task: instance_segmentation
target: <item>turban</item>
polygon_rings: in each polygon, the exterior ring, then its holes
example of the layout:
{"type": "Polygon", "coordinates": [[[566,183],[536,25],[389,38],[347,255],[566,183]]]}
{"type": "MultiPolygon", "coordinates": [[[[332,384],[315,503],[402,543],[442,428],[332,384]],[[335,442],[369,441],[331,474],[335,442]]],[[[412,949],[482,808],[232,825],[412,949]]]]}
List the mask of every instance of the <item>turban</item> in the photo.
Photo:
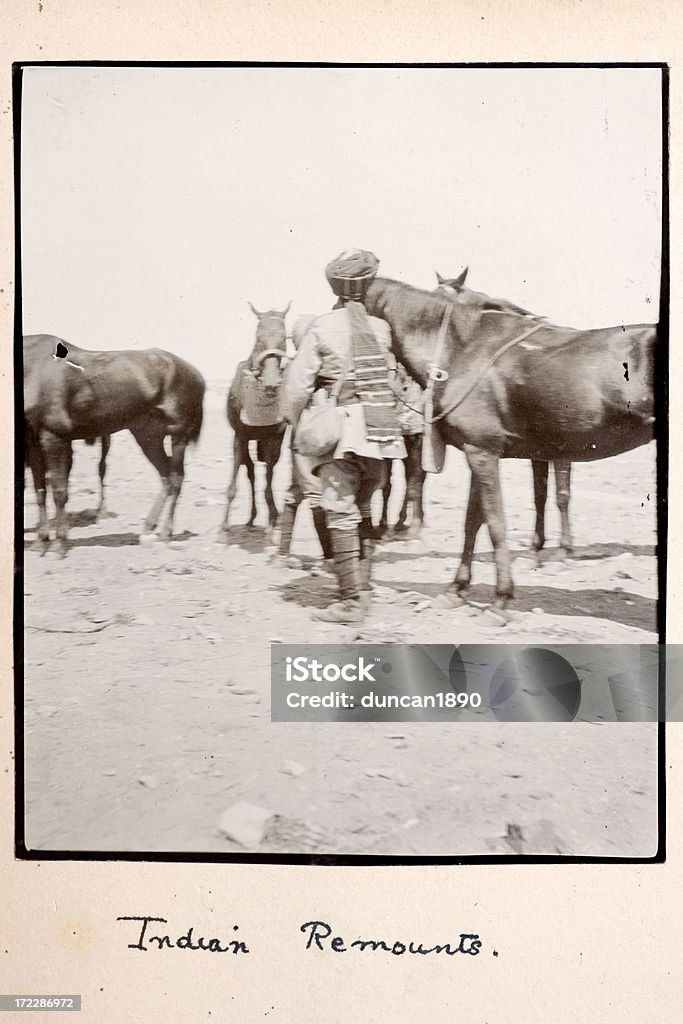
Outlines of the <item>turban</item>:
{"type": "Polygon", "coordinates": [[[359,250],[347,250],[329,263],[325,270],[326,277],[334,293],[339,297],[352,300],[362,301],[370,283],[377,273],[379,262],[371,252],[359,250]]]}

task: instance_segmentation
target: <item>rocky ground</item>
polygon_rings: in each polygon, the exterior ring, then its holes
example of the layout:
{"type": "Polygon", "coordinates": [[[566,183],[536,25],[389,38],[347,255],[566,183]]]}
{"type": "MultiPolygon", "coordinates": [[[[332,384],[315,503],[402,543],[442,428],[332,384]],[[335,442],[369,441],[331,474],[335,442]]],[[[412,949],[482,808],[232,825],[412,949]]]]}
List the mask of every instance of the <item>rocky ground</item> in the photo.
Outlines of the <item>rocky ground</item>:
{"type": "MultiPolygon", "coordinates": [[[[439,597],[453,575],[461,546],[468,475],[461,453],[450,451],[445,472],[427,480],[427,526],[420,541],[385,542],[377,552],[376,591],[368,621],[359,629],[316,623],[310,613],[335,594],[332,577],[309,569],[318,552],[308,510],[300,516],[294,543],[301,567],[274,565],[264,531],[265,505],[253,532],[234,525],[229,545],[216,544],[230,464],[231,445],[220,393],[210,394],[202,440],[188,455],[186,482],[176,518],[176,540],[139,544],[139,526],[158,488],[155,474],[127,433],[114,436],[109,460],[107,517],[95,522],[98,450],[78,443],[71,483],[72,547],[65,561],[32,550],[36,511],[31,487],[27,491],[25,541],[25,765],[27,846],[41,850],[244,852],[448,856],[519,852],[642,857],[655,852],[657,819],[656,726],[610,721],[571,724],[423,723],[284,724],[270,722],[270,647],[273,642],[636,643],[656,641],[655,446],[574,469],[571,512],[576,549],[572,560],[556,558],[557,511],[549,500],[549,550],[540,567],[527,553],[532,526],[532,489],[529,463],[504,464],[504,491],[517,594],[509,624],[502,629],[477,607],[491,601],[493,572],[487,535],[479,541],[471,606],[454,609],[439,597]],[[252,823],[241,803],[261,809],[252,823]]],[[[237,525],[247,517],[246,479],[232,517],[237,525]]],[[[289,480],[286,455],[276,474],[278,501],[289,480]]]]}

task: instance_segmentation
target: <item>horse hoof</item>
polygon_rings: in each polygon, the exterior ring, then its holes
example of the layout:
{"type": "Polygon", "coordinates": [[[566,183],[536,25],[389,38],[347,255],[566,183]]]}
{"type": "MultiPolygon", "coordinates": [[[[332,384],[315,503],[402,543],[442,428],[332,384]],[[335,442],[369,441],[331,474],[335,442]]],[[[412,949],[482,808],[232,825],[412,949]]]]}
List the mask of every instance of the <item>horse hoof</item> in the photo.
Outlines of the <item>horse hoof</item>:
{"type": "Polygon", "coordinates": [[[156,543],[157,539],[158,539],[155,533],[144,530],[139,537],[139,543],[145,545],[156,543]]]}
{"type": "Polygon", "coordinates": [[[49,549],[50,545],[50,538],[40,538],[35,540],[31,546],[33,550],[39,553],[40,557],[44,557],[49,549]]]}
{"type": "Polygon", "coordinates": [[[227,527],[222,527],[218,532],[216,536],[216,543],[221,543],[226,544],[229,540],[229,533],[227,527]]]}
{"type": "Polygon", "coordinates": [[[58,557],[63,559],[67,555],[68,545],[66,541],[58,538],[55,543],[54,550],[58,557]]]}
{"type": "Polygon", "coordinates": [[[480,620],[483,624],[498,627],[505,627],[511,619],[510,612],[506,612],[504,608],[500,608],[494,605],[483,610],[480,616],[480,620]]]}

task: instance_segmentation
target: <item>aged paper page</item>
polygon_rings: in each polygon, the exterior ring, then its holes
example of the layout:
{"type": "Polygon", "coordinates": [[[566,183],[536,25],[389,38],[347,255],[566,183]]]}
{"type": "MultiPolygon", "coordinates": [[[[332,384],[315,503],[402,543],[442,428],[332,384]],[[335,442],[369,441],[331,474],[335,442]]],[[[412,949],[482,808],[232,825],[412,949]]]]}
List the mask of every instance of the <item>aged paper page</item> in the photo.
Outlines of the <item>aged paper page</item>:
{"type": "MultiPolygon", "coordinates": [[[[187,826],[164,834],[164,786],[148,758],[147,715],[174,722],[185,716],[172,706],[165,679],[186,671],[188,703],[202,702],[203,664],[167,665],[151,685],[144,683],[150,662],[141,661],[128,678],[139,688],[129,704],[121,707],[105,686],[101,714],[84,736],[82,708],[101,691],[93,673],[95,647],[70,645],[64,637],[41,649],[41,672],[53,681],[39,714],[49,720],[50,752],[44,755],[35,740],[26,744],[46,794],[35,822],[35,849],[100,850],[102,857],[16,859],[12,595],[14,528],[13,336],[15,327],[14,132],[19,127],[12,107],[12,62],[337,62],[341,64],[565,62],[669,65],[671,303],[667,642],[679,644],[680,468],[676,439],[681,427],[682,374],[676,339],[683,314],[680,237],[683,216],[678,168],[683,124],[680,90],[676,88],[683,17],[672,3],[429,3],[314,7],[283,3],[278,8],[174,1],[159,6],[147,3],[90,6],[80,0],[9,3],[0,15],[3,235],[0,267],[3,372],[0,374],[0,412],[7,440],[1,465],[4,495],[0,521],[2,619],[0,727],[4,751],[1,774],[0,883],[5,908],[0,926],[0,994],[80,994],[83,1014],[92,1021],[272,1019],[276,1021],[443,1020],[465,1014],[471,1021],[638,1020],[647,1016],[662,1022],[678,1020],[681,974],[677,911],[681,900],[681,723],[668,724],[666,730],[666,861],[631,863],[342,864],[224,862],[218,814],[232,802],[227,791],[208,826],[204,860],[183,859],[195,846],[193,829],[202,808],[194,790],[205,749],[194,733],[171,800],[186,786],[187,826]],[[111,803],[83,800],[72,834],[62,826],[62,801],[49,779],[57,763],[68,763],[72,790],[64,804],[79,804],[72,794],[87,790],[91,763],[83,752],[104,748],[109,735],[125,720],[135,743],[126,749],[136,799],[129,805],[113,783],[111,803]],[[462,943],[457,955],[403,955],[406,946],[462,943]],[[177,940],[190,930],[233,951],[221,955],[177,940]],[[394,951],[351,948],[356,939],[394,942],[394,951]],[[169,936],[176,948],[145,946],[142,932],[169,936]],[[162,809],[146,817],[137,800],[145,792],[162,809]],[[140,842],[124,842],[123,829],[132,825],[140,842]]],[[[524,155],[499,116],[475,156],[460,136],[473,93],[463,98],[451,84],[439,110],[439,92],[426,72],[380,72],[385,107],[373,92],[372,71],[352,82],[343,68],[329,86],[304,78],[292,89],[291,130],[265,107],[292,79],[277,78],[283,69],[262,69],[268,89],[253,89],[248,70],[238,69],[234,87],[249,127],[234,126],[219,151],[221,161],[237,160],[230,147],[242,145],[253,158],[253,238],[240,238],[234,266],[251,267],[233,286],[241,311],[231,304],[223,266],[212,266],[206,255],[232,224],[215,216],[211,189],[223,172],[209,162],[217,156],[205,145],[204,116],[217,88],[209,68],[27,69],[24,78],[26,154],[33,154],[24,179],[25,333],[61,332],[86,347],[108,349],[135,347],[126,333],[134,312],[145,345],[174,348],[174,337],[199,337],[177,347],[209,380],[209,417],[215,451],[204,453],[207,474],[215,474],[201,493],[192,490],[192,459],[179,505],[179,526],[202,534],[201,571],[207,574],[206,589],[196,597],[208,607],[217,601],[211,586],[229,588],[232,577],[211,576],[214,556],[207,530],[220,525],[228,447],[220,348],[224,316],[226,333],[254,335],[247,298],[261,311],[270,303],[282,311],[292,297],[296,315],[329,308],[321,270],[353,214],[344,205],[345,178],[323,151],[335,134],[329,118],[343,125],[345,88],[354,91],[355,111],[368,90],[368,111],[404,118],[406,132],[416,131],[410,166],[422,174],[424,152],[491,173],[489,194],[483,190],[481,251],[460,251],[458,187],[434,172],[440,191],[426,212],[416,185],[412,219],[397,227],[386,209],[386,235],[407,251],[386,272],[432,289],[433,264],[445,276],[456,275],[469,261],[473,287],[486,287],[486,261],[511,279],[542,281],[544,298],[537,298],[531,285],[509,297],[561,322],[576,320],[571,298],[596,296],[613,275],[627,282],[616,307],[585,306],[582,327],[597,326],[602,309],[618,323],[630,297],[628,324],[656,318],[656,292],[650,317],[638,304],[658,283],[659,216],[667,216],[660,181],[652,181],[652,218],[640,221],[633,250],[612,251],[604,277],[587,251],[585,264],[575,260],[575,241],[586,222],[609,234],[606,192],[582,195],[579,174],[567,174],[566,208],[548,208],[528,220],[543,225],[532,237],[523,215],[533,205],[543,206],[544,172],[557,174],[558,147],[582,140],[581,104],[592,102],[577,91],[572,123],[555,137],[553,121],[540,119],[533,140],[534,166],[526,178],[524,155]],[[79,283],[68,302],[60,283],[60,252],[53,230],[45,258],[40,256],[41,223],[54,225],[52,198],[64,184],[65,210],[82,195],[89,219],[88,245],[68,257],[79,283]],[[310,162],[321,170],[313,190],[284,183],[298,154],[287,148],[305,99],[310,114],[310,162]],[[185,250],[191,275],[176,282],[178,295],[187,294],[172,310],[145,294],[145,281],[162,281],[174,243],[185,250]],[[278,231],[293,222],[292,252],[267,253],[274,246],[262,210],[269,190],[280,187],[292,205],[279,211],[278,231]],[[529,193],[515,196],[517,211],[509,210],[493,184],[505,180],[497,159],[515,166],[529,193]],[[329,172],[329,193],[337,205],[332,243],[312,230],[329,172]],[[83,163],[50,142],[56,111],[67,133],[78,122],[83,163]],[[129,252],[139,269],[140,291],[124,294],[132,279],[121,269],[128,256],[133,225],[146,222],[148,242],[129,252]],[[422,221],[452,218],[452,249],[444,227],[432,255],[422,235],[422,221]],[[129,220],[116,224],[106,213],[106,202],[129,189],[129,220]],[[221,298],[198,324],[192,293],[221,298]],[[258,165],[268,147],[258,133],[269,131],[277,173],[258,165]],[[87,343],[95,310],[101,298],[103,339],[87,343]],[[428,131],[413,121],[432,102],[428,131]],[[299,265],[315,268],[297,294],[299,265]],[[55,157],[44,170],[36,156],[43,146],[55,157]],[[175,119],[183,125],[182,141],[170,145],[175,119]],[[546,296],[559,296],[554,308],[538,308],[546,296]],[[191,182],[207,182],[205,193],[193,195],[191,182]],[[135,183],[144,180],[144,204],[135,183]]],[[[123,652],[136,614],[139,628],[157,629],[165,624],[142,606],[148,583],[137,564],[151,565],[150,548],[136,545],[144,495],[122,515],[120,478],[140,454],[115,435],[110,461],[112,508],[120,516],[61,562],[52,551],[31,580],[34,623],[60,631],[64,607],[84,617],[75,632],[95,632],[116,620],[123,652]],[[97,604],[100,585],[109,579],[111,546],[119,550],[129,576],[104,609],[97,604]]],[[[579,841],[578,856],[655,857],[657,781],[650,775],[649,815],[629,820],[629,807],[602,784],[600,766],[591,763],[588,731],[597,726],[567,727],[568,745],[576,728],[576,749],[567,752],[584,789],[577,820],[589,820],[601,805],[614,833],[634,844],[610,847],[610,838],[590,835],[585,845],[561,826],[564,788],[557,790],[558,819],[545,822],[529,852],[554,852],[555,831],[560,841],[579,841]]],[[[463,810],[463,835],[435,831],[425,850],[419,848],[419,811],[397,809],[396,827],[407,844],[399,852],[470,856],[520,852],[513,824],[503,816],[485,840],[470,840],[463,810]]],[[[616,120],[644,126],[642,135],[658,160],[657,68],[643,69],[643,88],[624,70],[623,85],[604,97],[616,120]]],[[[636,596],[622,618],[608,615],[568,638],[574,642],[649,642],[655,637],[652,603],[636,596]]],[[[466,805],[483,797],[479,778],[516,773],[499,750],[495,762],[469,767],[466,747],[456,768],[443,748],[435,762],[418,768],[438,779],[440,770],[462,775],[459,786],[450,778],[454,800],[466,805]]],[[[382,120],[358,126],[366,133],[369,183],[356,191],[369,214],[383,201],[373,182],[377,166],[398,182],[402,169],[391,169],[390,131],[382,120]]],[[[268,643],[287,641],[286,625],[270,617],[267,601],[254,614],[260,633],[242,637],[225,659],[237,664],[268,655],[268,643]]],[[[152,572],[171,582],[163,603],[181,602],[186,574],[183,552],[171,545],[167,574],[158,558],[152,572]]],[[[641,153],[624,147],[623,171],[613,188],[644,194],[641,153]]],[[[386,811],[381,785],[413,791],[396,776],[382,776],[382,759],[359,762],[372,780],[378,816],[386,811]]],[[[614,778],[629,778],[643,752],[638,736],[654,751],[654,725],[632,735],[632,756],[609,766],[614,778]]],[[[320,748],[296,753],[279,774],[284,793],[305,759],[323,758],[326,737],[341,726],[321,725],[320,748]]],[[[189,614],[183,624],[190,644],[200,639],[217,658],[221,641],[189,614]]],[[[621,493],[653,479],[654,465],[633,461],[621,493]]],[[[647,547],[625,519],[614,541],[630,547],[636,561],[647,547]]],[[[221,702],[215,705],[224,750],[237,740],[221,702]]],[[[295,851],[304,855],[316,841],[305,829],[292,832],[295,851]]],[[[89,449],[86,485],[95,493],[98,449],[89,449]]],[[[128,770],[122,763],[99,763],[100,782],[128,770]]],[[[604,484],[599,468],[585,477],[597,502],[604,484]]],[[[64,246],[77,251],[76,226],[64,219],[64,246]]],[[[530,112],[545,86],[531,80],[526,94],[530,112]]],[[[257,778],[270,756],[267,739],[250,777],[257,778]]],[[[357,850],[369,858],[379,853],[359,832],[357,850]]],[[[254,568],[248,557],[237,571],[245,587],[254,568]]],[[[441,504],[448,498],[439,478],[428,483],[441,504]]],[[[438,620],[423,642],[443,643],[438,620]]],[[[619,506],[619,480],[604,485],[619,506]]],[[[250,347],[231,350],[232,363],[247,357],[250,347]]],[[[514,734],[521,748],[532,729],[514,734]]],[[[208,783],[220,792],[219,768],[208,783]]],[[[560,775],[568,793],[579,784],[560,775]]],[[[515,108],[515,126],[525,121],[524,111],[515,108]]]]}

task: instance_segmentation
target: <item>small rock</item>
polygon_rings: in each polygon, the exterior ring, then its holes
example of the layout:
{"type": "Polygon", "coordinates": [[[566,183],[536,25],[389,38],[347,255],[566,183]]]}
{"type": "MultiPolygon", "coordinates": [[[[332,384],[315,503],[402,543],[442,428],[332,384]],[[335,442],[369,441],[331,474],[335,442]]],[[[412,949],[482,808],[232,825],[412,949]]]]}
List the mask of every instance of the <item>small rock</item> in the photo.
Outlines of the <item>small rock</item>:
{"type": "Polygon", "coordinates": [[[103,776],[108,777],[112,777],[116,776],[117,772],[114,770],[106,770],[103,772],[103,776]]]}
{"type": "Polygon", "coordinates": [[[153,789],[157,788],[158,784],[158,780],[153,775],[148,775],[139,777],[137,781],[141,785],[146,788],[153,789]]]}
{"type": "Polygon", "coordinates": [[[254,848],[259,846],[263,839],[268,824],[274,816],[272,811],[249,803],[245,801],[239,801],[226,810],[221,817],[219,823],[219,831],[228,838],[247,848],[254,848]]]}
{"type": "Polygon", "coordinates": [[[232,691],[235,695],[242,696],[249,696],[254,695],[256,691],[254,689],[243,687],[233,687],[232,691]]]}
{"type": "Polygon", "coordinates": [[[144,626],[152,626],[156,625],[155,620],[149,616],[142,614],[136,614],[133,620],[133,624],[144,626]]]}
{"type": "Polygon", "coordinates": [[[281,772],[296,777],[302,775],[306,770],[304,766],[293,760],[285,760],[281,767],[281,772]]]}
{"type": "Polygon", "coordinates": [[[416,605],[414,609],[415,612],[418,613],[428,609],[431,607],[431,600],[424,600],[416,605]]]}
{"type": "Polygon", "coordinates": [[[211,643],[219,642],[223,639],[219,635],[199,624],[195,624],[195,629],[197,633],[211,643]]]}
{"type": "Polygon", "coordinates": [[[532,609],[532,613],[537,614],[544,614],[543,608],[539,607],[535,607],[533,608],[532,609]]]}
{"type": "Polygon", "coordinates": [[[400,785],[407,784],[405,778],[401,773],[389,768],[369,768],[365,770],[365,776],[372,778],[380,778],[388,780],[396,780],[400,785]]]}
{"type": "Polygon", "coordinates": [[[419,818],[412,818],[403,823],[403,829],[410,829],[414,827],[419,824],[419,818]]]}

